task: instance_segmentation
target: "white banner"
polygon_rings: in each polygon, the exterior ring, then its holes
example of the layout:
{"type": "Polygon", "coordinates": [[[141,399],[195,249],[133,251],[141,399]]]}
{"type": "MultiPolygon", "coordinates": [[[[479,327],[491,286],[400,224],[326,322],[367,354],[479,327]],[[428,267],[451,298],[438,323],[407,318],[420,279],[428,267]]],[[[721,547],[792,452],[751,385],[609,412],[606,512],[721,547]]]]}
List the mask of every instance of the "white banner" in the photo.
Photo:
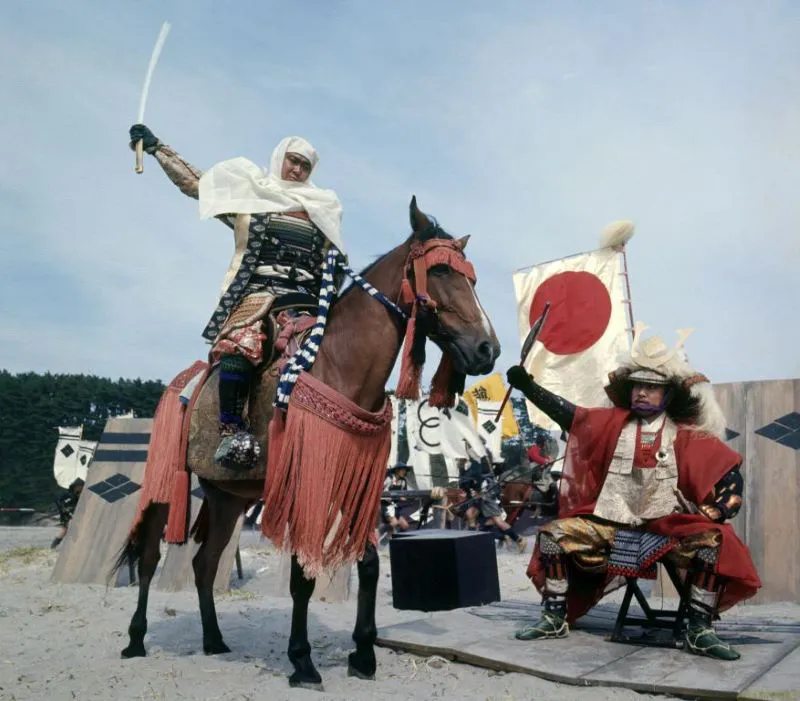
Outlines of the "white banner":
{"type": "Polygon", "coordinates": [[[78,474],[80,465],[78,458],[83,430],[83,426],[79,427],[58,427],[59,439],[55,450],[53,471],[55,479],[61,487],[66,489],[79,476],[85,479],[86,471],[84,467],[82,476],[78,474]]]}
{"type": "Polygon", "coordinates": [[[498,462],[501,456],[502,438],[502,428],[503,416],[500,417],[500,421],[496,424],[494,420],[497,413],[500,407],[501,402],[482,400],[477,400],[477,433],[483,441],[493,461],[498,462]]]}
{"type": "Polygon", "coordinates": [[[391,437],[390,451],[388,461],[388,467],[392,467],[397,463],[398,453],[399,423],[399,401],[395,395],[390,395],[390,400],[392,408],[391,437]]]}
{"type": "Polygon", "coordinates": [[[482,456],[486,455],[486,447],[479,435],[468,409],[463,403],[459,402],[457,408],[448,410],[449,418],[446,413],[442,412],[441,436],[442,452],[448,459],[470,459],[467,450],[467,445],[475,455],[482,456]],[[463,411],[458,408],[463,406],[463,411]]]}
{"type": "MultiPolygon", "coordinates": [[[[526,368],[540,385],[580,406],[594,407],[611,405],[604,391],[608,373],[616,368],[618,360],[629,348],[628,315],[622,281],[620,255],[615,249],[606,248],[545,263],[513,275],[521,344],[547,301],[551,303],[548,318],[537,342],[528,356],[526,368]]],[[[528,402],[528,412],[533,423],[548,429],[557,429],[556,424],[528,402]]]]}
{"type": "Polygon", "coordinates": [[[405,404],[406,412],[406,427],[409,452],[408,462],[413,471],[409,476],[409,487],[415,489],[431,489],[429,452],[426,448],[425,440],[431,440],[430,431],[426,429],[425,437],[420,435],[420,422],[419,401],[411,400],[406,400],[405,404]]]}
{"type": "Polygon", "coordinates": [[[80,440],[78,447],[78,453],[77,457],[78,467],[78,476],[85,481],[87,472],[91,464],[98,442],[94,441],[80,440]]]}

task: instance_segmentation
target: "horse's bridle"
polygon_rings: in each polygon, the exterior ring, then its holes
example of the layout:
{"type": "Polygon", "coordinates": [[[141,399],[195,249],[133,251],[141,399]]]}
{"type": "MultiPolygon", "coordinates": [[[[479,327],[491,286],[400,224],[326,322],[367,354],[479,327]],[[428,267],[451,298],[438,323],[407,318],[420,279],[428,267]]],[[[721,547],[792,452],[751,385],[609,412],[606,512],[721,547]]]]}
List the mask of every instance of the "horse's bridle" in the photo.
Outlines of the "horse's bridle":
{"type": "Polygon", "coordinates": [[[408,313],[409,318],[414,318],[421,312],[427,312],[435,323],[438,316],[439,303],[431,298],[428,292],[428,271],[437,266],[444,265],[456,272],[464,275],[473,284],[477,283],[473,265],[466,258],[463,252],[466,240],[432,238],[423,242],[413,241],[404,266],[404,276],[401,284],[400,303],[410,309],[408,313]],[[410,278],[412,271],[414,280],[413,285],[410,278]]]}

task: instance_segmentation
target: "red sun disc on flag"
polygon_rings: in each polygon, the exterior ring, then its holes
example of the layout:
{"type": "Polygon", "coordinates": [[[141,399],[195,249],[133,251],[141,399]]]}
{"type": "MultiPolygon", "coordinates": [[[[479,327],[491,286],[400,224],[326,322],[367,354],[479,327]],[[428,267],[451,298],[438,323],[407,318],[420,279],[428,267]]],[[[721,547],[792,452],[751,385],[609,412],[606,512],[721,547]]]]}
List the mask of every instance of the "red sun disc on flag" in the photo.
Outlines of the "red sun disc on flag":
{"type": "Polygon", "coordinates": [[[549,352],[560,355],[569,355],[579,353],[593,346],[604,334],[611,316],[611,300],[607,288],[596,275],[583,271],[566,271],[546,279],[538,288],[530,307],[529,321],[531,325],[541,314],[547,301],[551,301],[551,307],[543,329],[538,338],[549,352]]]}

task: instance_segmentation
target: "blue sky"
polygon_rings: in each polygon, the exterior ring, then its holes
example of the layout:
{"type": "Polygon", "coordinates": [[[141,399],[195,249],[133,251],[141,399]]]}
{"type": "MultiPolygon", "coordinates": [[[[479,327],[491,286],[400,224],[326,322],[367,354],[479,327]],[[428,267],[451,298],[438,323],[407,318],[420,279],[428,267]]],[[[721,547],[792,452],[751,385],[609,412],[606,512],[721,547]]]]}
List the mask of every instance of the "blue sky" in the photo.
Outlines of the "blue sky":
{"type": "Polygon", "coordinates": [[[3,143],[0,165],[0,366],[15,372],[31,370],[167,379],[207,351],[200,337],[232,253],[232,237],[223,224],[198,220],[196,204],[174,188],[151,158],[143,175],[135,176],[126,131],[134,120],[147,61],[162,21],[173,24],[153,80],[144,122],[200,169],[240,154],[264,165],[281,137],[296,133],[310,139],[322,156],[315,182],[337,190],[345,206],[344,235],[351,261],[359,268],[407,235],[407,207],[411,194],[453,234],[472,234],[468,252],[478,271],[478,290],[504,347],[499,370],[513,363],[519,350],[511,274],[514,269],[593,248],[602,227],[612,219],[633,219],[638,229],[628,251],[635,315],[672,341],[675,327],[696,327],[686,347],[694,364],[717,382],[800,377],[800,326],[793,320],[800,293],[800,4],[793,2],[467,2],[218,2],[202,1],[113,3],[30,0],[5,4],[0,12],[0,127],[3,143]]]}

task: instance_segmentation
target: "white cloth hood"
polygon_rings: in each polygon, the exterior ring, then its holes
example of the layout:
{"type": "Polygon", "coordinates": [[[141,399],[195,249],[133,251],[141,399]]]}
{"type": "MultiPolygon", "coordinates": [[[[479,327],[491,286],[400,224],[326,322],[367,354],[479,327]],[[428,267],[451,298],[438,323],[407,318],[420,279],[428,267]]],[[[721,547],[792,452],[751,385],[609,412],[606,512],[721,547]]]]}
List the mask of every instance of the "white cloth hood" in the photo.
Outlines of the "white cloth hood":
{"type": "Polygon", "coordinates": [[[248,214],[305,211],[311,220],[340,251],[345,251],[341,235],[342,206],[334,190],[321,189],[312,183],[311,176],[320,158],[311,144],[300,137],[287,137],[282,140],[272,153],[269,172],[242,156],[218,163],[202,175],[199,182],[199,209],[201,220],[224,214],[248,214]],[[312,167],[308,180],[304,183],[283,180],[280,176],[286,152],[298,153],[308,159],[312,167]]]}

